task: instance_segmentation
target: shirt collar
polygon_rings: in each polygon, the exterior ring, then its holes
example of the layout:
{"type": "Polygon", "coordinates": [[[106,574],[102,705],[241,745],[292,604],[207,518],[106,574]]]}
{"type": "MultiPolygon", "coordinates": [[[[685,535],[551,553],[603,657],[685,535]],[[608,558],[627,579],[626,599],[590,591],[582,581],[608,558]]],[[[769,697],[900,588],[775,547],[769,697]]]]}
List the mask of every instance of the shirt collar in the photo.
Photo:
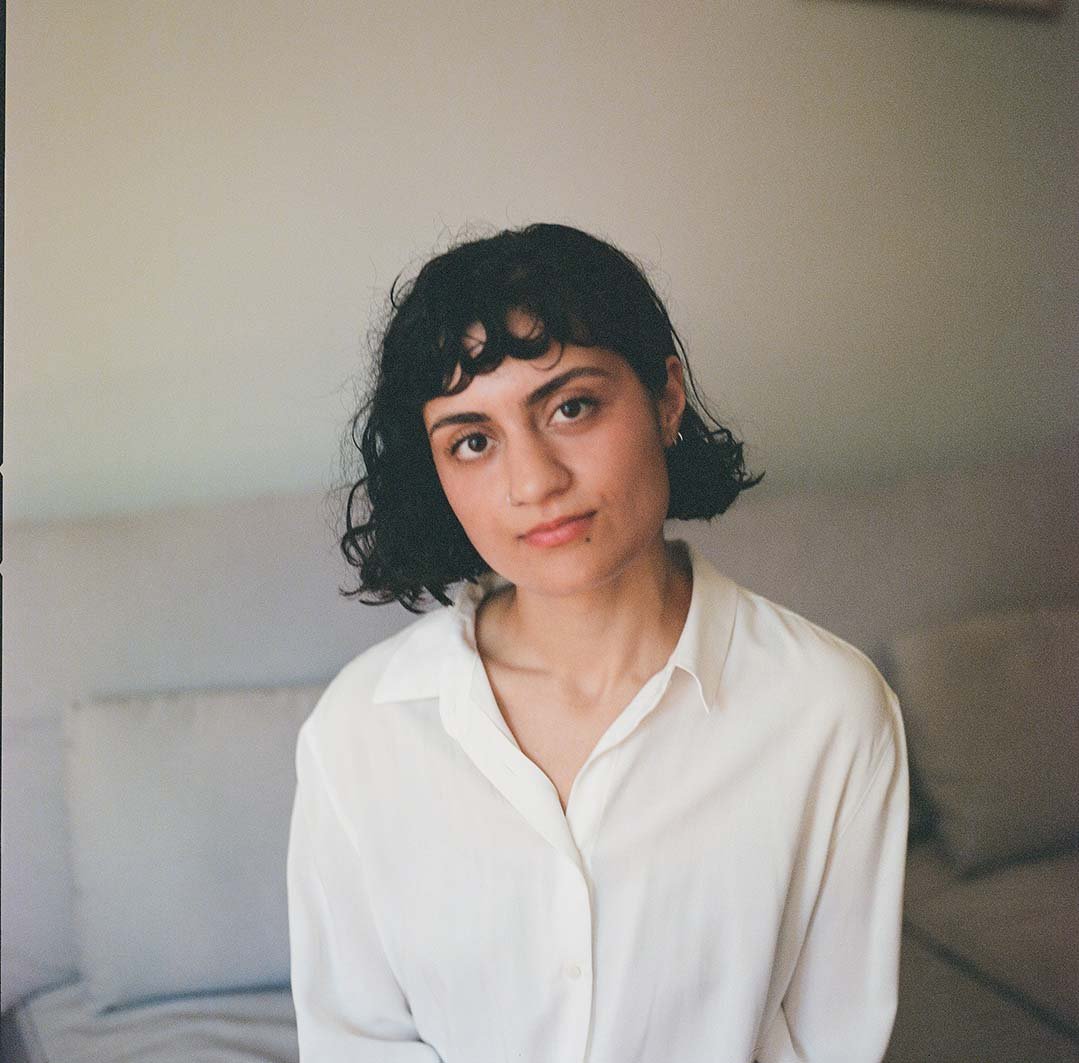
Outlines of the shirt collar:
{"type": "MultiPolygon", "coordinates": [[[[374,703],[438,697],[448,670],[473,666],[476,658],[475,617],[479,605],[489,593],[510,582],[497,573],[487,572],[473,582],[464,582],[451,592],[451,606],[430,612],[401,633],[401,643],[391,656],[373,693],[374,703]]],[[[675,549],[687,552],[693,575],[691,602],[683,629],[668,662],[667,671],[680,668],[694,679],[705,712],[709,712],[718,704],[722,675],[734,626],[738,585],[723,574],[689,541],[674,538],[675,549]]]]}

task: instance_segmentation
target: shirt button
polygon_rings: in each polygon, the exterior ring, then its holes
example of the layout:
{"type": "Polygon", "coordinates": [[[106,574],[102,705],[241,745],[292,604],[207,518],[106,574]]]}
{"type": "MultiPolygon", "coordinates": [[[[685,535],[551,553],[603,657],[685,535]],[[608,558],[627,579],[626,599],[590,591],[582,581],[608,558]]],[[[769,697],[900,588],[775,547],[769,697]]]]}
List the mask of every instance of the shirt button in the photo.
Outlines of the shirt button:
{"type": "Polygon", "coordinates": [[[570,963],[564,968],[564,972],[567,978],[574,980],[578,979],[581,976],[582,970],[579,964],[575,963],[570,963]]]}

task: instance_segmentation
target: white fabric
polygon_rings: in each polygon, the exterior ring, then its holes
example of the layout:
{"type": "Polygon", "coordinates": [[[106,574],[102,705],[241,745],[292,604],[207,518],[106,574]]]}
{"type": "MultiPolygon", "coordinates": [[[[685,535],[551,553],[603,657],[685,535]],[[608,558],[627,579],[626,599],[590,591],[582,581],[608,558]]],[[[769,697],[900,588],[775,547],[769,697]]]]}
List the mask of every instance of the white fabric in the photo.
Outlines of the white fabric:
{"type": "Polygon", "coordinates": [[[99,1010],[174,994],[287,986],[289,959],[285,872],[296,735],[324,687],[307,687],[154,695],[80,701],[69,706],[64,713],[65,767],[82,972],[88,994],[99,1010]]]}
{"type": "Polygon", "coordinates": [[[300,731],[288,869],[293,994],[303,1063],[567,1061],[685,1063],[871,1063],[883,1057],[895,1015],[908,804],[906,743],[897,699],[868,659],[847,643],[727,579],[693,547],[676,539],[693,564],[693,593],[686,623],[667,665],[648,681],[601,737],[576,778],[564,814],[553,783],[517,746],[497,707],[473,638],[476,605],[500,578],[461,587],[451,609],[436,610],[355,658],[335,678],[300,731]]]}

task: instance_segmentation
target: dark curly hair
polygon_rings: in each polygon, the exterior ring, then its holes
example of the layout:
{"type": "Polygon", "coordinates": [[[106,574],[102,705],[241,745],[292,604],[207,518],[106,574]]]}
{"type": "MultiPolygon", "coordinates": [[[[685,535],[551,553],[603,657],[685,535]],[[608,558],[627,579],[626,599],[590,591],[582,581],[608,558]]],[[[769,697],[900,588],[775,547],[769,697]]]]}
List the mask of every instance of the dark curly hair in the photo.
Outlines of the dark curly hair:
{"type": "Polygon", "coordinates": [[[679,355],[698,403],[687,401],[680,425],[681,439],[666,451],[670,488],[668,519],[711,519],[725,511],[742,491],[760,482],[745,469],[742,443],[714,419],[710,429],[682,344],[665,307],[639,265],[614,246],[577,229],[559,224],[535,224],[458,244],[425,264],[412,282],[398,289],[399,275],[391,287],[389,317],[378,344],[372,387],[351,422],[350,441],[362,460],[362,473],[348,491],[340,547],[347,561],[359,571],[359,587],[341,592],[372,605],[398,601],[414,614],[425,592],[444,606],[451,603],[446,588],[461,580],[475,581],[490,569],[468,538],[442,491],[421,413],[429,399],[462,391],[475,375],[495,369],[506,356],[530,360],[544,354],[552,341],[608,348],[624,357],[651,395],[659,396],[667,380],[666,358],[679,355]],[[525,339],[506,328],[510,310],[523,310],[534,317],[539,327],[525,339]],[[461,345],[466,328],[478,320],[487,333],[480,350],[461,345]],[[363,521],[355,511],[362,493],[366,502],[363,521]],[[459,368],[459,382],[450,386],[459,368]]]}

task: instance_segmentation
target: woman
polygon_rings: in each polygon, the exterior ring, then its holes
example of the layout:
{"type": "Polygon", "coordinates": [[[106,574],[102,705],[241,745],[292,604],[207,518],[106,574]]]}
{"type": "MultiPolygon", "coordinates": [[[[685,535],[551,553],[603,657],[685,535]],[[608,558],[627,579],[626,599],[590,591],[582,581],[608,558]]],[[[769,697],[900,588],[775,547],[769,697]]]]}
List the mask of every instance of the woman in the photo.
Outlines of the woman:
{"type": "Polygon", "coordinates": [[[459,245],[428,263],[390,314],[371,398],[353,423],[366,469],[350,494],[343,549],[373,601],[398,601],[414,611],[425,593],[444,605],[354,658],[331,683],[300,732],[288,865],[292,982],[303,1063],[374,1061],[666,1063],[880,1061],[894,1021],[907,818],[907,752],[897,700],[871,663],[851,645],[729,580],[685,540],[664,540],[664,520],[715,517],[758,480],[745,471],[740,444],[687,397],[684,352],[662,302],[636,264],[609,244],[566,226],[538,225],[459,245]],[[362,496],[366,520],[353,520],[362,496]]]}

